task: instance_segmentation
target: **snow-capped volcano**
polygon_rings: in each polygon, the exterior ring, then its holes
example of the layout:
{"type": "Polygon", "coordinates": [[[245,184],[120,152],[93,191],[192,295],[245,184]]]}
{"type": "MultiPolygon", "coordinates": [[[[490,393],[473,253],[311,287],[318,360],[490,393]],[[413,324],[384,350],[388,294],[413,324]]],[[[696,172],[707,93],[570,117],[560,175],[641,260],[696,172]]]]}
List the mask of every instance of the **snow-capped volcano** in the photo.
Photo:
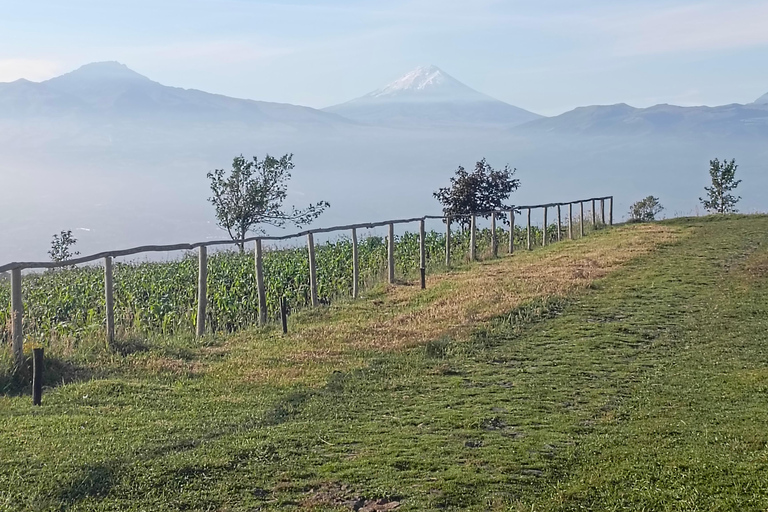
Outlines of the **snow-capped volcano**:
{"type": "Polygon", "coordinates": [[[418,67],[400,78],[382,88],[372,92],[364,97],[368,99],[384,99],[395,98],[400,99],[425,100],[484,101],[493,99],[468,87],[435,66],[431,65],[418,67]]]}
{"type": "Polygon", "coordinates": [[[389,84],[366,95],[342,104],[326,108],[325,111],[337,114],[359,122],[388,125],[447,126],[482,125],[508,127],[536,119],[541,116],[492,98],[465,85],[435,66],[431,65],[416,68],[389,84]]]}

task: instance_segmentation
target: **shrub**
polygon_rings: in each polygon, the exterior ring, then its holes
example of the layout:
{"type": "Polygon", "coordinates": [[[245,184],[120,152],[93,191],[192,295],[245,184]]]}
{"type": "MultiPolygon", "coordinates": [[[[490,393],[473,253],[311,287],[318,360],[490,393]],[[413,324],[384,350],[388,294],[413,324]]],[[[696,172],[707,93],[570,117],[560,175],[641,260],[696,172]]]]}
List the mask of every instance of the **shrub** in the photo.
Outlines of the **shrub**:
{"type": "Polygon", "coordinates": [[[656,220],[655,216],[663,210],[663,206],[659,202],[658,198],[651,195],[631,205],[629,213],[630,217],[630,222],[648,222],[656,220]]]}

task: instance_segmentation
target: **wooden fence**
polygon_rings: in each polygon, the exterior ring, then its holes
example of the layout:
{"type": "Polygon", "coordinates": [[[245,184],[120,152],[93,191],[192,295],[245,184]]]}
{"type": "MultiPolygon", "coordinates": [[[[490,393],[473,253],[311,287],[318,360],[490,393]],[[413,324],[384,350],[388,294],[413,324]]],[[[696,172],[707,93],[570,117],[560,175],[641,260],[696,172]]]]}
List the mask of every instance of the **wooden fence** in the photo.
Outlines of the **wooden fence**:
{"type": "MultiPolygon", "coordinates": [[[[113,285],[113,259],[147,252],[162,252],[197,249],[199,261],[197,322],[196,331],[198,336],[204,336],[207,301],[208,247],[255,242],[255,268],[259,307],[259,324],[267,323],[267,301],[264,281],[262,241],[281,241],[301,237],[307,237],[310,281],[311,302],[314,307],[318,306],[317,280],[314,235],[340,231],[351,231],[353,248],[353,298],[359,297],[359,271],[357,230],[388,226],[387,261],[389,283],[395,284],[395,241],[394,228],[395,224],[419,223],[421,287],[425,287],[426,254],[425,247],[425,221],[431,219],[442,220],[446,226],[445,265],[451,266],[451,229],[452,217],[427,215],[421,217],[355,224],[308,230],[283,236],[257,236],[235,241],[223,240],[186,244],[141,246],[129,249],[103,252],[59,262],[15,262],[0,266],[0,273],[11,271],[11,343],[16,362],[20,365],[23,355],[23,325],[22,270],[31,269],[52,269],[72,266],[100,260],[104,260],[104,276],[106,331],[107,343],[114,341],[115,327],[113,285]]],[[[538,209],[543,209],[543,231],[542,244],[547,245],[548,210],[555,207],[557,218],[557,241],[562,237],[562,207],[568,206],[568,238],[573,238],[573,206],[579,204],[580,235],[584,237],[584,203],[591,203],[591,224],[597,226],[597,202],[600,201],[600,217],[602,225],[613,225],[613,195],[563,203],[515,206],[509,209],[480,212],[455,217],[469,220],[470,226],[469,260],[477,260],[476,247],[477,217],[491,217],[491,248],[493,256],[497,255],[498,247],[496,219],[507,214],[509,221],[508,253],[514,253],[514,229],[516,212],[527,211],[527,229],[526,250],[533,248],[531,212],[538,209]],[[605,201],[609,201],[609,211],[607,224],[605,206],[605,201]]]]}

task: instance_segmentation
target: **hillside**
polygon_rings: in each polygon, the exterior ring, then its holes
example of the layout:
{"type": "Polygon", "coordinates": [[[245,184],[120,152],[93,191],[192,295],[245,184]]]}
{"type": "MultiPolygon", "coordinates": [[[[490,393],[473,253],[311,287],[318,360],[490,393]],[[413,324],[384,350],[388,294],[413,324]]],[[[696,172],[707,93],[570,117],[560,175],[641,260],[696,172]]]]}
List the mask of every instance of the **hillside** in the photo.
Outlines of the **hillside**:
{"type": "Polygon", "coordinates": [[[49,362],[53,376],[40,409],[30,410],[29,396],[0,396],[0,417],[6,434],[0,438],[0,481],[5,509],[136,510],[213,509],[424,510],[433,509],[490,510],[663,509],[765,510],[768,505],[768,472],[765,395],[768,384],[768,353],[764,341],[768,322],[768,216],[683,218],[656,224],[615,227],[581,239],[430,275],[425,292],[412,285],[373,289],[364,299],[294,315],[287,338],[270,328],[212,337],[201,343],[181,337],[126,339],[107,353],[98,346],[71,347],[49,362]]]}
{"type": "Polygon", "coordinates": [[[554,117],[536,120],[517,127],[517,131],[527,134],[540,133],[550,133],[560,135],[582,135],[611,137],[634,136],[673,136],[685,140],[712,137],[730,137],[745,140],[768,137],[768,106],[756,103],[748,105],[733,104],[715,107],[683,107],[672,105],[657,105],[646,108],[635,108],[625,104],[581,107],[554,117]]]}

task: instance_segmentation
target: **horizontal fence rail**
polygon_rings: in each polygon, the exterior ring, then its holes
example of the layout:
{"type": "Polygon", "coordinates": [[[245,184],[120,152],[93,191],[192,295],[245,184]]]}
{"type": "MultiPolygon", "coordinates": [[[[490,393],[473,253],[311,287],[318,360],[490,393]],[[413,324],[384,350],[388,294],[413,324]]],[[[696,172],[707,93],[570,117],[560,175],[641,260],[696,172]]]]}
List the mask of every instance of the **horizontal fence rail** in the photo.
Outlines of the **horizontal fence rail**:
{"type": "Polygon", "coordinates": [[[469,258],[471,262],[477,258],[476,245],[477,217],[491,217],[491,253],[494,258],[498,250],[496,220],[508,218],[510,224],[508,254],[514,254],[514,227],[516,214],[527,213],[527,250],[532,248],[531,210],[543,209],[542,245],[547,245],[548,213],[549,208],[556,208],[556,241],[563,236],[561,220],[561,207],[568,206],[568,217],[567,238],[573,239],[573,205],[579,204],[580,235],[584,237],[584,203],[592,203],[591,216],[593,228],[598,225],[598,213],[597,202],[600,201],[600,220],[603,225],[613,225],[613,195],[580,200],[530,205],[517,205],[502,209],[448,216],[436,215],[318,228],[280,236],[255,236],[238,240],[222,240],[166,245],[150,245],[112,251],[107,251],[59,262],[14,262],[0,266],[0,273],[10,271],[11,283],[11,343],[17,365],[22,362],[23,334],[22,270],[35,269],[55,269],[104,260],[105,273],[104,277],[106,329],[107,343],[113,343],[115,334],[113,267],[114,258],[153,252],[187,251],[198,250],[199,268],[197,292],[196,332],[198,336],[204,336],[207,298],[208,256],[207,247],[241,245],[255,241],[255,269],[259,298],[259,325],[267,322],[262,247],[263,241],[283,241],[306,236],[309,261],[311,300],[313,306],[318,306],[317,281],[314,235],[351,230],[353,247],[353,284],[352,295],[355,299],[359,294],[359,276],[357,251],[358,241],[357,230],[388,227],[387,257],[388,279],[391,284],[395,284],[395,270],[394,251],[395,245],[394,225],[419,222],[419,259],[421,287],[425,288],[425,220],[442,220],[446,225],[445,265],[451,266],[451,223],[460,220],[463,225],[469,225],[469,258]],[[609,201],[609,215],[606,223],[605,200],[609,201]]]}
{"type": "Polygon", "coordinates": [[[227,245],[235,245],[253,242],[257,240],[268,241],[282,241],[316,234],[357,229],[369,229],[396,224],[414,223],[423,220],[441,220],[461,218],[469,218],[473,215],[481,217],[512,212],[545,208],[602,200],[613,200],[613,195],[569,202],[514,206],[509,209],[501,209],[448,217],[437,215],[427,215],[420,217],[336,226],[325,228],[319,228],[281,236],[258,236],[250,237],[239,240],[221,240],[191,243],[184,243],[168,245],[153,245],[141,246],[127,249],[101,252],[91,255],[58,262],[13,262],[0,266],[0,273],[18,269],[47,269],[62,268],[100,260],[106,257],[116,258],[151,252],[166,252],[186,250],[194,250],[204,246],[209,247],[227,245]]]}

